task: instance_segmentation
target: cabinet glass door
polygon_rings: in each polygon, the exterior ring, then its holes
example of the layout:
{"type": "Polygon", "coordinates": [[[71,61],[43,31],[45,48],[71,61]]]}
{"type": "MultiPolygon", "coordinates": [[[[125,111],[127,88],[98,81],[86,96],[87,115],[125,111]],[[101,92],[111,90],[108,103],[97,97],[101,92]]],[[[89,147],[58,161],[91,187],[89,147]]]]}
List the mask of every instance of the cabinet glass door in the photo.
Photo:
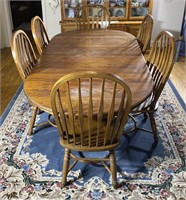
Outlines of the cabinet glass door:
{"type": "Polygon", "coordinates": [[[101,7],[99,8],[98,9],[99,5],[100,5],[105,7],[106,3],[105,4],[106,0],[87,0],[87,4],[88,6],[91,5],[95,6],[97,5],[98,7],[94,9],[91,8],[91,6],[89,10],[87,7],[87,13],[89,14],[86,14],[90,16],[88,17],[96,16],[101,17],[103,12],[102,8],[101,7]]]}
{"type": "Polygon", "coordinates": [[[138,18],[140,19],[147,15],[149,12],[150,4],[150,0],[135,0],[130,1],[131,6],[130,4],[131,11],[130,9],[130,14],[129,18],[131,19],[138,18]]]}
{"type": "Polygon", "coordinates": [[[110,14],[111,20],[113,19],[114,20],[121,20],[125,18],[126,18],[126,0],[109,0],[108,3],[109,5],[108,6],[110,14]]]}
{"type": "Polygon", "coordinates": [[[82,5],[82,1],[84,0],[64,0],[65,17],[66,18],[76,18],[78,15],[79,9],[82,5]]]}

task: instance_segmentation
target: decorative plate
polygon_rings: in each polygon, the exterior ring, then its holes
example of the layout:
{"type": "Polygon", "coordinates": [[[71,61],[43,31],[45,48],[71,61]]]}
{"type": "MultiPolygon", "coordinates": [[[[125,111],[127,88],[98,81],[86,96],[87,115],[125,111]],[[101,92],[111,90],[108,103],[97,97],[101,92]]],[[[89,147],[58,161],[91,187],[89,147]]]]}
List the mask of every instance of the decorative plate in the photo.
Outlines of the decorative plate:
{"type": "Polygon", "coordinates": [[[136,14],[139,16],[146,16],[148,13],[148,9],[143,7],[138,8],[136,10],[136,14]]]}
{"type": "MultiPolygon", "coordinates": [[[[101,8],[98,13],[98,16],[101,17],[102,17],[102,14],[103,10],[101,8]]],[[[112,13],[110,9],[109,10],[110,15],[111,17],[112,13]]]]}
{"type": "Polygon", "coordinates": [[[122,10],[117,10],[115,14],[115,18],[116,17],[124,16],[124,14],[122,10]]]}

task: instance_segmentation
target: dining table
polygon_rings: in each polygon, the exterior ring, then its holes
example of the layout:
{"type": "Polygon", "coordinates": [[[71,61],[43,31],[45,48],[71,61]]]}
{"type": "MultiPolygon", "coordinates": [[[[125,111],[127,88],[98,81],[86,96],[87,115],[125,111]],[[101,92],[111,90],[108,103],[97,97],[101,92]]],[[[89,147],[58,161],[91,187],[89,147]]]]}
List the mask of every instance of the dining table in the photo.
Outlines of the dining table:
{"type": "Polygon", "coordinates": [[[50,94],[53,86],[58,79],[63,76],[70,73],[82,71],[98,71],[111,73],[120,76],[130,88],[132,95],[132,105],[131,110],[137,106],[147,98],[148,98],[152,91],[153,87],[153,82],[144,57],[140,49],[137,39],[131,34],[123,31],[107,29],[98,29],[96,30],[84,30],[65,32],[60,33],[53,37],[48,45],[44,49],[34,69],[24,82],[24,91],[31,104],[52,115],[52,112],[50,94]]]}

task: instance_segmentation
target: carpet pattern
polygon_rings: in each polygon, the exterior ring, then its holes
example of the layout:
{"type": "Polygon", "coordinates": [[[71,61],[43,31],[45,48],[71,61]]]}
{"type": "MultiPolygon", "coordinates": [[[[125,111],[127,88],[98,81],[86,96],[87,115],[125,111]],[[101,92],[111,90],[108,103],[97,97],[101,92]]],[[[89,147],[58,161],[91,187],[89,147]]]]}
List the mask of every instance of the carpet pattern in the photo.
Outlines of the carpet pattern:
{"type": "MultiPolygon", "coordinates": [[[[151,150],[153,139],[152,135],[144,132],[137,132],[131,133],[129,138],[122,137],[121,145],[116,149],[118,169],[117,177],[120,187],[116,190],[113,189],[109,174],[101,166],[96,166],[78,165],[68,174],[68,180],[70,183],[64,188],[61,187],[60,179],[62,175],[61,170],[63,153],[63,149],[60,145],[57,130],[52,127],[44,127],[37,130],[35,134],[31,136],[27,136],[31,114],[31,108],[22,90],[7,115],[1,126],[0,155],[0,199],[97,199],[95,200],[103,199],[107,200],[114,199],[127,199],[131,200],[142,199],[168,199],[181,200],[186,199],[186,167],[185,163],[186,159],[186,115],[169,84],[167,84],[160,98],[158,110],[155,117],[157,123],[159,142],[156,148],[151,150]]],[[[37,121],[46,120],[45,112],[38,117],[37,121]]],[[[144,126],[148,126],[148,122],[145,122],[144,126]]],[[[141,116],[139,116],[139,124],[141,121],[141,116]]],[[[129,120],[128,126],[131,125],[129,120]]]]}

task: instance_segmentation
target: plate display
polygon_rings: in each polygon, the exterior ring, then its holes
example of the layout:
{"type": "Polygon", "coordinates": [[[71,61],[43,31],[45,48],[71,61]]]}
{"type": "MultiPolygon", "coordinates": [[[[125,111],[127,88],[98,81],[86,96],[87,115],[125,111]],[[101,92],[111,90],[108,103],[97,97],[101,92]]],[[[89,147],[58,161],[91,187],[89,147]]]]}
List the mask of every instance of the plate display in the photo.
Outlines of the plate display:
{"type": "Polygon", "coordinates": [[[133,8],[132,11],[132,15],[135,16],[146,16],[148,13],[148,9],[144,7],[139,7],[137,8],[133,8]]]}
{"type": "Polygon", "coordinates": [[[74,18],[75,16],[74,10],[73,9],[69,9],[67,14],[68,18],[74,18]]]}
{"type": "MultiPolygon", "coordinates": [[[[102,14],[103,10],[101,8],[98,13],[98,16],[101,17],[102,17],[102,14]]],[[[109,11],[111,17],[112,13],[109,9],[109,11]]]]}
{"type": "Polygon", "coordinates": [[[115,14],[115,17],[123,16],[124,14],[121,10],[117,10],[115,14]]]}
{"type": "Polygon", "coordinates": [[[90,0],[86,2],[89,4],[104,4],[104,1],[102,0],[90,0]]]}
{"type": "Polygon", "coordinates": [[[119,8],[115,9],[114,10],[114,14],[115,12],[114,16],[116,17],[120,17],[125,16],[125,9],[123,8],[117,9],[119,8]]]}

